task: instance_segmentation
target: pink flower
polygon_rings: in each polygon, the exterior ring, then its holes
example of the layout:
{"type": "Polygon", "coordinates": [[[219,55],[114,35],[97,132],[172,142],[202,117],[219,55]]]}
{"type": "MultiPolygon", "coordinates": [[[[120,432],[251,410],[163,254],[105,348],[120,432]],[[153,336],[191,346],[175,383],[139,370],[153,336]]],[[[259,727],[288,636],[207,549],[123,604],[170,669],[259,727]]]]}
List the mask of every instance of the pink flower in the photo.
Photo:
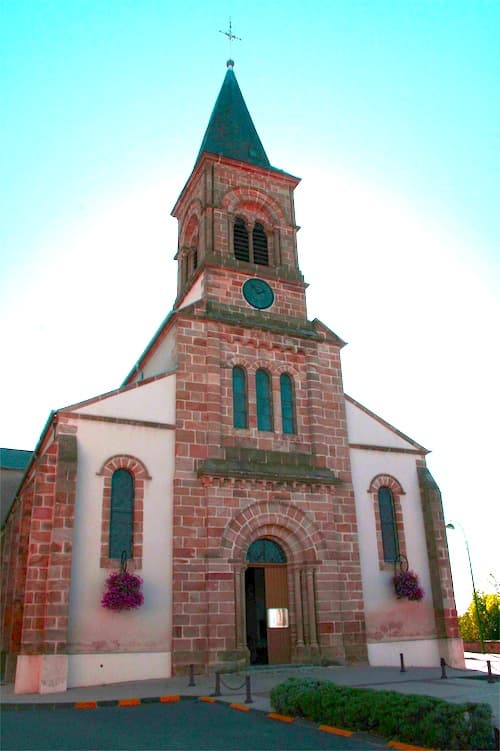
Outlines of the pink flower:
{"type": "Polygon", "coordinates": [[[402,571],[394,575],[393,582],[397,598],[399,599],[406,597],[410,600],[417,601],[421,600],[425,594],[419,584],[418,577],[413,571],[402,571]]]}
{"type": "Polygon", "coordinates": [[[143,594],[140,590],[142,584],[142,580],[139,576],[125,571],[113,572],[105,581],[106,590],[102,596],[101,603],[103,607],[113,610],[122,610],[139,608],[143,604],[144,600],[143,594]]]}

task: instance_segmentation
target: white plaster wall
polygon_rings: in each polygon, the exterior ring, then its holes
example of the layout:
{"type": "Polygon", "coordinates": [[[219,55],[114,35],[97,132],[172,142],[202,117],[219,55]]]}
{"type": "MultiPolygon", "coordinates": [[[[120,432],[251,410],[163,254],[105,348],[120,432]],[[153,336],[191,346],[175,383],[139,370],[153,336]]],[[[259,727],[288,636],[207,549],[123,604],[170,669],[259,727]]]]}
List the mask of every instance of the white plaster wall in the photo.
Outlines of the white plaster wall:
{"type": "Polygon", "coordinates": [[[69,681],[74,685],[83,685],[97,674],[100,681],[114,682],[130,679],[130,664],[139,665],[144,656],[145,665],[155,661],[144,654],[161,654],[162,675],[168,675],[170,663],[172,607],[172,513],[175,431],[92,421],[78,421],[78,469],[68,634],[68,654],[107,655],[105,663],[89,658],[88,669],[83,667],[85,659],[71,657],[69,681]],[[145,466],[152,479],[145,481],[143,538],[143,567],[138,573],[143,579],[144,604],[139,610],[115,612],[104,609],[100,603],[105,581],[111,570],[100,568],[101,522],[103,487],[104,477],[97,475],[106,460],[117,453],[136,456],[145,466]],[[133,653],[142,655],[135,660],[108,657],[113,653],[133,653]],[[105,668],[96,668],[96,664],[106,664],[105,668]]]}
{"type": "MultiPolygon", "coordinates": [[[[425,533],[417,475],[415,455],[382,452],[357,449],[351,449],[351,462],[356,503],[368,644],[380,644],[386,642],[397,644],[401,641],[432,639],[436,634],[425,533]],[[399,600],[395,597],[392,583],[393,567],[388,570],[380,570],[378,556],[373,495],[367,491],[373,477],[382,473],[391,475],[399,481],[405,492],[401,499],[406,545],[405,553],[408,558],[410,568],[417,573],[425,594],[423,600],[411,603],[406,598],[399,600]]],[[[431,657],[424,650],[421,654],[427,659],[431,657]]],[[[380,654],[375,649],[372,654],[380,654]]]]}
{"type": "Polygon", "coordinates": [[[162,378],[153,382],[142,384],[118,394],[113,394],[74,410],[79,413],[122,418],[133,420],[139,420],[175,424],[175,399],[176,377],[175,373],[171,373],[162,378]]]}
{"type": "Polygon", "coordinates": [[[201,274],[198,278],[193,286],[189,290],[186,295],[181,301],[177,308],[177,309],[181,309],[193,303],[202,298],[203,290],[204,278],[204,274],[201,274]]]}
{"type": "Polygon", "coordinates": [[[405,667],[436,667],[437,672],[440,667],[440,657],[439,640],[433,639],[412,640],[372,643],[368,643],[368,657],[370,665],[377,666],[383,666],[400,667],[400,654],[403,654],[405,667]]]}
{"type": "Polygon", "coordinates": [[[388,427],[379,422],[350,401],[345,399],[348,436],[350,443],[392,447],[398,448],[415,449],[414,445],[400,436],[388,427]]]}
{"type": "Polygon", "coordinates": [[[176,337],[175,326],[173,326],[165,336],[156,350],[151,354],[143,368],[143,374],[145,378],[151,377],[174,370],[177,366],[176,341],[176,337]]]}
{"type": "Polygon", "coordinates": [[[171,652],[161,652],[157,653],[125,653],[115,654],[109,653],[68,655],[68,688],[83,686],[105,685],[110,683],[121,682],[158,679],[167,677],[171,675],[171,652]]]}

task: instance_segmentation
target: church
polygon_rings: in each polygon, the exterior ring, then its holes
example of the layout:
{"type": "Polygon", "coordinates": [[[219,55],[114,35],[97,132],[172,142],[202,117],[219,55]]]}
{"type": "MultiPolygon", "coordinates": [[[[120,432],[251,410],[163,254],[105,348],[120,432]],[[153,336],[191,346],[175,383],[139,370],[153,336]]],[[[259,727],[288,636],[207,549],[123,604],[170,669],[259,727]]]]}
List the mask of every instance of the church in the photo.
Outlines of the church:
{"type": "Polygon", "coordinates": [[[230,60],[194,166],[171,213],[178,220],[177,294],[171,310],[119,388],[51,413],[20,483],[2,530],[2,655],[6,677],[19,693],[64,691],[72,687],[165,677],[189,671],[236,670],[259,664],[366,664],[399,666],[401,653],[408,666],[436,666],[443,657],[449,665],[463,667],[463,645],[459,636],[440,491],[426,465],[427,450],[344,392],[340,355],[344,343],[323,321],[307,319],[306,286],[299,267],[294,199],[298,178],[271,165],[244,101],[230,60]],[[141,597],[118,607],[105,606],[106,586],[117,571],[140,583],[141,597]]]}

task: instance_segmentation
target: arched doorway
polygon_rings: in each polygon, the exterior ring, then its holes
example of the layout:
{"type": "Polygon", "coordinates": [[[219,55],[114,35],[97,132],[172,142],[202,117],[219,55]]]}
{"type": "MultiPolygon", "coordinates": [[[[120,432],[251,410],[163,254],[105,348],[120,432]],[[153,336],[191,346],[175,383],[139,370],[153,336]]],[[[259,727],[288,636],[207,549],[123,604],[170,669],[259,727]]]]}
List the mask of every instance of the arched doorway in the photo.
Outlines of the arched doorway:
{"type": "Polygon", "coordinates": [[[290,662],[290,630],[288,604],[288,591],[287,560],[285,552],[277,542],[268,538],[259,538],[249,546],[246,557],[248,566],[245,573],[246,640],[250,655],[250,664],[286,664],[290,662]]]}

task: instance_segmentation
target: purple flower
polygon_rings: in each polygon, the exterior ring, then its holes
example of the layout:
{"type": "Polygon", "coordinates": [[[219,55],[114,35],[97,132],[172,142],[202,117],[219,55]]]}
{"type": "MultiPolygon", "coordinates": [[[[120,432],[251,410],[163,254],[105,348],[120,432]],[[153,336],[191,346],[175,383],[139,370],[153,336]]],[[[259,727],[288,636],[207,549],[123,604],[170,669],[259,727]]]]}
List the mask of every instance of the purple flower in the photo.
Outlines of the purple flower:
{"type": "Polygon", "coordinates": [[[144,598],[140,589],[142,584],[142,580],[139,576],[125,571],[111,573],[105,582],[106,590],[102,596],[101,603],[103,607],[113,610],[135,609],[140,607],[144,603],[144,598]]]}
{"type": "Polygon", "coordinates": [[[406,596],[409,600],[418,601],[422,599],[424,595],[424,590],[419,586],[418,576],[412,571],[402,571],[394,575],[393,582],[397,598],[400,599],[406,596]]]}

